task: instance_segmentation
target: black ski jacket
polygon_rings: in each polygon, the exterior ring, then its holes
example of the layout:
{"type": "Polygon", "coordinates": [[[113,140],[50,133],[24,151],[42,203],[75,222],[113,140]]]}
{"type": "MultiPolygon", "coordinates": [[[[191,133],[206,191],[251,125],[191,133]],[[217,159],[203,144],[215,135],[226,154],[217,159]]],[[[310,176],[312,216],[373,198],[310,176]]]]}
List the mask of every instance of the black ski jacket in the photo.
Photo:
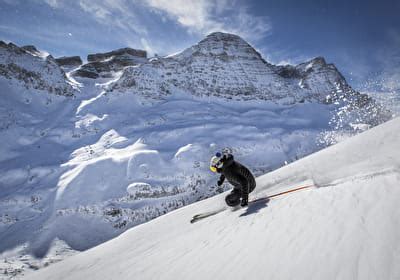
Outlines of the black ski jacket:
{"type": "Polygon", "coordinates": [[[230,184],[231,183],[236,191],[240,191],[242,198],[248,199],[248,194],[253,191],[256,186],[255,178],[249,170],[244,166],[238,162],[234,160],[233,154],[228,154],[223,156],[222,160],[223,164],[222,168],[218,168],[216,172],[221,173],[220,178],[217,185],[222,185],[222,184],[226,178],[230,184]]]}

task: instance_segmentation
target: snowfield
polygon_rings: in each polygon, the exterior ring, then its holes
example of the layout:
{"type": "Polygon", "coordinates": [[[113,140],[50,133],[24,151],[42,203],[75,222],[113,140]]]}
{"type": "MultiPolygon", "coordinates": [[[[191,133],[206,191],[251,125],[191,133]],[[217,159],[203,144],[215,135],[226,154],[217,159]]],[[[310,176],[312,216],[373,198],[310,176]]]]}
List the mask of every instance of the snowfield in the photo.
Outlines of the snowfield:
{"type": "MultiPolygon", "coordinates": [[[[148,58],[145,51],[126,48],[103,54],[88,55],[88,63],[81,65],[80,58],[68,58],[70,65],[60,65],[59,61],[32,46],[19,47],[11,43],[0,43],[0,275],[10,278],[41,268],[79,251],[85,251],[117,236],[129,229],[179,208],[226,191],[230,185],[216,186],[217,179],[208,169],[210,157],[226,147],[257,176],[264,174],[392,118],[392,113],[368,96],[353,90],[335,66],[321,57],[296,65],[273,65],[264,60],[256,50],[237,35],[215,32],[189,48],[172,56],[148,58]]],[[[308,168],[297,177],[301,180],[311,179],[308,168]]],[[[325,181],[313,173],[314,179],[322,186],[325,181]]],[[[282,188],[297,184],[297,178],[291,185],[289,181],[282,188]]]]}
{"type": "Polygon", "coordinates": [[[271,199],[268,203],[262,202],[237,211],[227,210],[191,225],[189,221],[194,214],[216,209],[223,206],[225,193],[179,209],[129,230],[112,240],[30,275],[29,279],[224,279],[400,279],[400,210],[398,206],[400,174],[400,152],[398,148],[400,137],[400,117],[270,173],[257,178],[257,189],[249,197],[256,198],[313,182],[316,187],[271,199]]]}

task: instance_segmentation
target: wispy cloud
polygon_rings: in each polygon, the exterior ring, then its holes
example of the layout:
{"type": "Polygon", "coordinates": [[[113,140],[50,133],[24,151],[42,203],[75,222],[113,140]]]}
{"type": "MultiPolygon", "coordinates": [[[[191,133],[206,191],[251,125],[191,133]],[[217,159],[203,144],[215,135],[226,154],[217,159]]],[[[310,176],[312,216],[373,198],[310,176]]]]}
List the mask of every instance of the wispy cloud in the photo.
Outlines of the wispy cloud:
{"type": "Polygon", "coordinates": [[[62,2],[59,0],[44,0],[47,4],[54,8],[56,8],[60,7],[60,6],[62,2]]]}
{"type": "Polygon", "coordinates": [[[266,36],[271,29],[271,25],[268,17],[262,16],[255,16],[249,12],[249,7],[236,1],[203,0],[191,1],[189,5],[187,0],[145,0],[145,2],[156,13],[164,14],[185,28],[189,32],[204,35],[214,31],[222,31],[234,33],[242,36],[250,40],[257,40],[266,36]]]}
{"type": "Polygon", "coordinates": [[[155,53],[155,52],[152,47],[151,47],[149,43],[145,38],[141,38],[140,41],[143,47],[147,52],[147,53],[151,54],[151,55],[155,53]]]}
{"type": "Polygon", "coordinates": [[[46,4],[55,9],[64,9],[71,14],[76,14],[77,9],[87,15],[98,24],[115,29],[120,38],[122,33],[126,37],[125,41],[135,42],[136,46],[140,45],[150,53],[159,52],[164,52],[173,45],[182,45],[183,36],[174,34],[175,38],[179,40],[176,44],[172,42],[172,38],[167,38],[163,36],[159,36],[160,32],[167,32],[174,28],[178,28],[174,32],[180,29],[183,33],[189,41],[196,40],[212,32],[217,31],[227,32],[236,34],[251,42],[259,40],[268,35],[271,30],[271,24],[269,18],[265,16],[255,16],[248,5],[241,1],[235,0],[195,0],[191,1],[185,0],[79,0],[71,2],[66,0],[44,0],[46,4]],[[156,45],[162,46],[157,50],[156,45]]]}
{"type": "Polygon", "coordinates": [[[154,9],[153,12],[163,12],[172,19],[177,21],[178,23],[192,31],[200,31],[206,28],[210,25],[208,18],[208,11],[212,8],[209,2],[203,0],[195,1],[190,4],[184,0],[145,0],[148,6],[154,9]]]}
{"type": "Polygon", "coordinates": [[[146,34],[147,30],[145,26],[141,24],[139,19],[131,5],[129,1],[125,0],[100,0],[96,1],[90,0],[80,0],[79,5],[81,9],[94,17],[98,23],[111,26],[115,26],[124,30],[132,31],[138,34],[146,34]]]}
{"type": "Polygon", "coordinates": [[[76,40],[68,40],[68,37],[72,37],[70,35],[57,32],[50,27],[46,29],[41,29],[40,32],[33,32],[29,30],[22,29],[11,26],[1,25],[0,23],[0,33],[2,33],[5,38],[2,38],[3,41],[17,43],[14,40],[8,39],[17,35],[22,37],[28,39],[28,42],[33,41],[40,41],[44,43],[43,45],[36,45],[41,51],[48,52],[55,56],[64,55],[68,55],[68,53],[63,53],[62,46],[68,45],[74,47],[81,49],[95,49],[96,47],[95,43],[76,40]],[[61,50],[58,52],[50,52],[46,47],[46,45],[53,45],[57,46],[61,50]]]}

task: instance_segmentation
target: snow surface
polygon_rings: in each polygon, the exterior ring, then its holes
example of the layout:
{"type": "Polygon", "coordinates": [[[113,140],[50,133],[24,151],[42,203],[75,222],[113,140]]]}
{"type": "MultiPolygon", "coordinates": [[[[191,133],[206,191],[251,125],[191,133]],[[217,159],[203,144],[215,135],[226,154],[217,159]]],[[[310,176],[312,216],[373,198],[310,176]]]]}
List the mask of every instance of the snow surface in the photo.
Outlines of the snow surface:
{"type": "Polygon", "coordinates": [[[313,182],[317,187],[278,197],[267,203],[257,203],[247,208],[234,211],[228,210],[193,224],[188,223],[194,214],[220,208],[224,203],[225,193],[174,211],[154,220],[131,229],[114,239],[33,274],[25,279],[230,279],[400,279],[400,243],[398,239],[400,232],[400,210],[398,206],[400,173],[400,152],[398,145],[400,138],[400,117],[263,176],[257,178],[257,189],[250,197],[259,197],[313,182]]]}
{"type": "Polygon", "coordinates": [[[44,267],[48,266],[53,263],[58,262],[64,259],[77,253],[77,251],[72,250],[65,242],[57,239],[52,242],[50,249],[44,258],[36,258],[29,253],[28,244],[24,244],[20,246],[15,247],[14,249],[0,254],[0,258],[3,260],[0,263],[0,270],[1,272],[0,279],[20,279],[22,274],[23,275],[30,271],[35,271],[44,267]]]}
{"type": "Polygon", "coordinates": [[[384,110],[375,106],[374,102],[352,90],[334,66],[320,58],[289,68],[274,66],[264,61],[252,47],[239,37],[231,34],[214,33],[192,47],[179,54],[106,74],[107,78],[88,79],[73,75],[74,68],[67,73],[49,56],[45,58],[40,52],[31,53],[11,44],[0,43],[0,252],[7,260],[0,268],[0,273],[7,271],[12,273],[41,266],[31,255],[45,260],[52,258],[51,252],[58,250],[57,243],[69,253],[88,249],[119,235],[126,230],[170,211],[227,190],[229,185],[217,188],[215,176],[208,169],[209,159],[215,152],[227,147],[258,176],[318,150],[335,140],[347,138],[356,131],[386,120],[384,110]],[[338,131],[334,128],[350,127],[350,134],[345,130],[338,131]],[[300,79],[304,88],[297,86],[300,79]]]}
{"type": "Polygon", "coordinates": [[[284,161],[293,161],[320,148],[318,141],[322,132],[329,130],[332,107],[321,104],[304,103],[291,106],[281,105],[265,102],[229,102],[216,98],[199,98],[176,94],[163,102],[151,103],[139,99],[133,94],[106,94],[104,90],[109,84],[110,80],[99,80],[77,79],[81,86],[74,99],[26,89],[16,81],[0,79],[3,97],[0,101],[1,126],[0,167],[0,250],[8,258],[0,270],[4,273],[21,272],[25,274],[34,267],[43,267],[32,257],[25,257],[32,254],[45,260],[53,259],[51,253],[54,240],[58,239],[66,243],[71,250],[85,250],[113,238],[127,229],[172,210],[213,195],[217,192],[215,186],[216,178],[209,173],[208,164],[211,155],[223,147],[231,147],[236,155],[258,175],[283,165],[284,161]],[[151,188],[144,188],[136,183],[149,184],[151,188]],[[264,156],[259,157],[259,151],[263,151],[264,156]]]}

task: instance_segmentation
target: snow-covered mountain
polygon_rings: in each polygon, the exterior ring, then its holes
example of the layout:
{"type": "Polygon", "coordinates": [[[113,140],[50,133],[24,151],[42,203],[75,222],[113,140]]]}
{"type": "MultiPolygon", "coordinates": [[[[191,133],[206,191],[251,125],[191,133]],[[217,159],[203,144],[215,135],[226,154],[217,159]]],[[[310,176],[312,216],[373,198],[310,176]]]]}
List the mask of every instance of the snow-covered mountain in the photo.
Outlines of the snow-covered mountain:
{"type": "Polygon", "coordinates": [[[65,72],[60,69],[53,57],[39,51],[35,47],[31,46],[19,47],[11,43],[7,44],[0,40],[0,75],[10,81],[18,81],[19,85],[24,87],[26,89],[43,91],[47,93],[65,96],[73,96],[73,89],[67,78],[66,80],[65,72]]]}
{"type": "Polygon", "coordinates": [[[271,199],[268,203],[262,202],[234,211],[228,210],[193,224],[189,223],[191,217],[199,212],[216,209],[224,204],[223,194],[180,209],[130,230],[110,241],[31,275],[28,279],[196,279],[363,279],[400,279],[400,249],[398,239],[400,232],[400,209],[398,205],[400,173],[400,151],[398,147],[400,136],[400,119],[397,118],[382,125],[261,177],[257,178],[257,187],[251,197],[263,196],[312,182],[316,187],[271,199]]]}
{"type": "MultiPolygon", "coordinates": [[[[122,49],[103,54],[89,55],[83,66],[78,58],[56,60],[31,46],[19,47],[12,44],[0,43],[0,142],[0,257],[8,259],[0,269],[12,273],[29,268],[33,261],[25,256],[30,253],[40,257],[46,256],[52,261],[57,248],[70,254],[72,250],[84,250],[104,242],[130,228],[183,206],[219,193],[230,187],[216,188],[216,178],[208,170],[209,158],[218,150],[228,147],[240,161],[249,166],[257,176],[316,151],[337,140],[389,119],[391,114],[366,95],[359,94],[350,87],[334,66],[320,58],[295,66],[275,66],[266,62],[252,47],[239,37],[231,34],[213,33],[197,44],[176,55],[148,59],[144,50],[122,49]]],[[[35,261],[33,267],[46,265],[35,261]]]]}
{"type": "Polygon", "coordinates": [[[150,62],[139,66],[126,69],[120,79],[110,87],[109,91],[117,90],[121,92],[129,91],[148,98],[156,98],[163,99],[174,93],[179,92],[189,93],[195,96],[206,97],[212,96],[224,98],[230,100],[265,100],[280,104],[291,105],[308,101],[326,104],[336,104],[337,113],[341,117],[331,119],[337,128],[343,128],[350,123],[362,122],[375,125],[381,123],[388,116],[371,98],[354,90],[349,86],[344,78],[333,64],[327,64],[324,58],[319,57],[298,65],[275,66],[265,61],[255,49],[237,35],[216,32],[209,35],[197,44],[180,53],[162,58],[152,58],[150,62]]]}
{"type": "Polygon", "coordinates": [[[275,66],[265,61],[257,51],[237,35],[216,32],[209,35],[197,44],[180,53],[162,58],[153,58],[150,62],[140,66],[127,69],[119,80],[110,88],[130,91],[134,90],[151,98],[167,96],[178,90],[191,93],[196,96],[214,96],[237,100],[252,100],[256,99],[271,100],[278,103],[289,104],[306,101],[314,101],[330,103],[340,100],[354,98],[360,101],[368,97],[351,90],[343,77],[333,64],[327,64],[322,56],[296,66],[275,66]],[[342,97],[336,94],[341,93],[342,97]]]}

